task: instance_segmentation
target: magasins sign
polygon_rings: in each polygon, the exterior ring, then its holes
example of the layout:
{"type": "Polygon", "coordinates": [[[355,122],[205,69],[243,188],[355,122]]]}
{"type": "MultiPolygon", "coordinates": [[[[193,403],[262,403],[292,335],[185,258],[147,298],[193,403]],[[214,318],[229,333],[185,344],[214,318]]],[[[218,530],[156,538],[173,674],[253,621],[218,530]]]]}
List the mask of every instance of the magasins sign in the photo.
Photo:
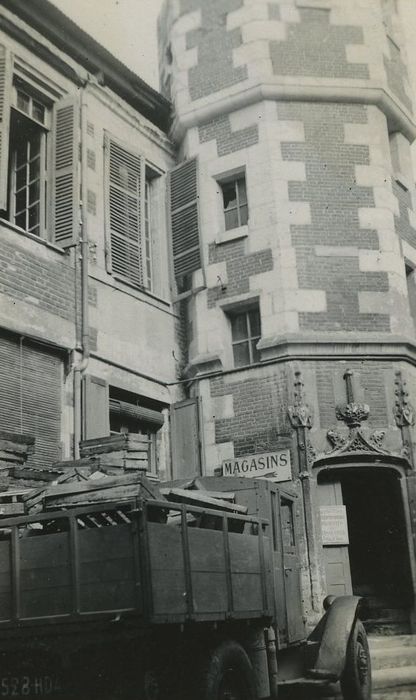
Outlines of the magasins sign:
{"type": "Polygon", "coordinates": [[[239,458],[235,458],[223,460],[222,465],[222,476],[267,477],[276,481],[288,481],[292,479],[291,470],[290,451],[288,449],[272,452],[250,455],[239,458]]]}

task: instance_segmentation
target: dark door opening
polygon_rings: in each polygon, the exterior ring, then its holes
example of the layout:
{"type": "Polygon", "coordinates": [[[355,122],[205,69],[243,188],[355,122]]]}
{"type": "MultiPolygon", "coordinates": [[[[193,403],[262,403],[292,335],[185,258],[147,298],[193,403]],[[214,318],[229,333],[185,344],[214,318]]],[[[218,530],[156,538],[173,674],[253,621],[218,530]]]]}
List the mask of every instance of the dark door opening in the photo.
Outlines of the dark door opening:
{"type": "Polygon", "coordinates": [[[349,540],[348,551],[351,581],[353,594],[364,597],[366,602],[367,617],[387,624],[390,619],[393,623],[407,617],[407,612],[411,605],[412,596],[411,577],[403,503],[399,476],[391,469],[363,468],[341,469],[320,475],[319,482],[327,485],[322,487],[322,492],[327,493],[329,483],[338,484],[342,494],[342,503],[346,506],[349,540]]]}

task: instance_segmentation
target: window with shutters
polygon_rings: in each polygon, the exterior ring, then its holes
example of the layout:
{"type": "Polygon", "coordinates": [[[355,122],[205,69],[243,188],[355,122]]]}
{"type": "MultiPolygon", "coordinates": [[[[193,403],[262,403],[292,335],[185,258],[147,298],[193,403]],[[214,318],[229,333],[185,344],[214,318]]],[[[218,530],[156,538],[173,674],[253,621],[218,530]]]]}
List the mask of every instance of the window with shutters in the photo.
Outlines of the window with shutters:
{"type": "Polygon", "coordinates": [[[50,125],[51,117],[50,108],[45,99],[19,81],[13,87],[12,107],[10,115],[8,193],[6,216],[13,224],[36,236],[46,237],[47,225],[47,195],[48,158],[50,139],[50,125]]]}
{"type": "Polygon", "coordinates": [[[48,84],[44,76],[29,75],[26,67],[22,67],[7,46],[0,44],[0,173],[0,215],[24,231],[37,237],[47,239],[63,247],[72,245],[77,241],[79,229],[79,112],[78,93],[60,98],[53,83],[48,84]]]}
{"type": "Polygon", "coordinates": [[[106,185],[108,190],[107,205],[107,256],[108,268],[114,276],[145,290],[152,291],[154,286],[152,239],[153,192],[156,180],[161,175],[147,164],[142,156],[132,151],[108,135],[105,142],[106,154],[106,185]]]}

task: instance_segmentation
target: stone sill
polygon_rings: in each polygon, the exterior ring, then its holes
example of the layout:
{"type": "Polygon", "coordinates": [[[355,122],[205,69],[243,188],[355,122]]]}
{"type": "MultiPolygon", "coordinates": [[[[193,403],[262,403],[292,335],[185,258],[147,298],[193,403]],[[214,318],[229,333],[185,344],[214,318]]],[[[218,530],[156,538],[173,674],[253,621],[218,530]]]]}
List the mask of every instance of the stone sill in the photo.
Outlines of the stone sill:
{"type": "Polygon", "coordinates": [[[215,240],[216,245],[220,245],[228,242],[246,238],[248,235],[248,225],[244,225],[236,228],[225,231],[219,232],[215,240]]]}

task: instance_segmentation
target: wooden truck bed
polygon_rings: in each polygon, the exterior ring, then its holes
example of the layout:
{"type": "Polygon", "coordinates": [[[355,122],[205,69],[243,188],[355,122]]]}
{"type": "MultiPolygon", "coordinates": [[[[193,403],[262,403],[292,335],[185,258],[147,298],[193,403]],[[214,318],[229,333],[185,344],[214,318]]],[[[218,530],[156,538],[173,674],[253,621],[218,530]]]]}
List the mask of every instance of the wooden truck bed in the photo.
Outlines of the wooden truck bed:
{"type": "Polygon", "coordinates": [[[263,533],[263,524],[256,519],[233,513],[223,513],[210,509],[150,500],[137,500],[133,503],[99,505],[4,520],[0,529],[0,629],[13,628],[23,632],[27,625],[70,621],[134,615],[139,624],[181,623],[191,620],[198,622],[236,618],[268,618],[272,617],[273,589],[270,561],[270,543],[263,533]]]}

